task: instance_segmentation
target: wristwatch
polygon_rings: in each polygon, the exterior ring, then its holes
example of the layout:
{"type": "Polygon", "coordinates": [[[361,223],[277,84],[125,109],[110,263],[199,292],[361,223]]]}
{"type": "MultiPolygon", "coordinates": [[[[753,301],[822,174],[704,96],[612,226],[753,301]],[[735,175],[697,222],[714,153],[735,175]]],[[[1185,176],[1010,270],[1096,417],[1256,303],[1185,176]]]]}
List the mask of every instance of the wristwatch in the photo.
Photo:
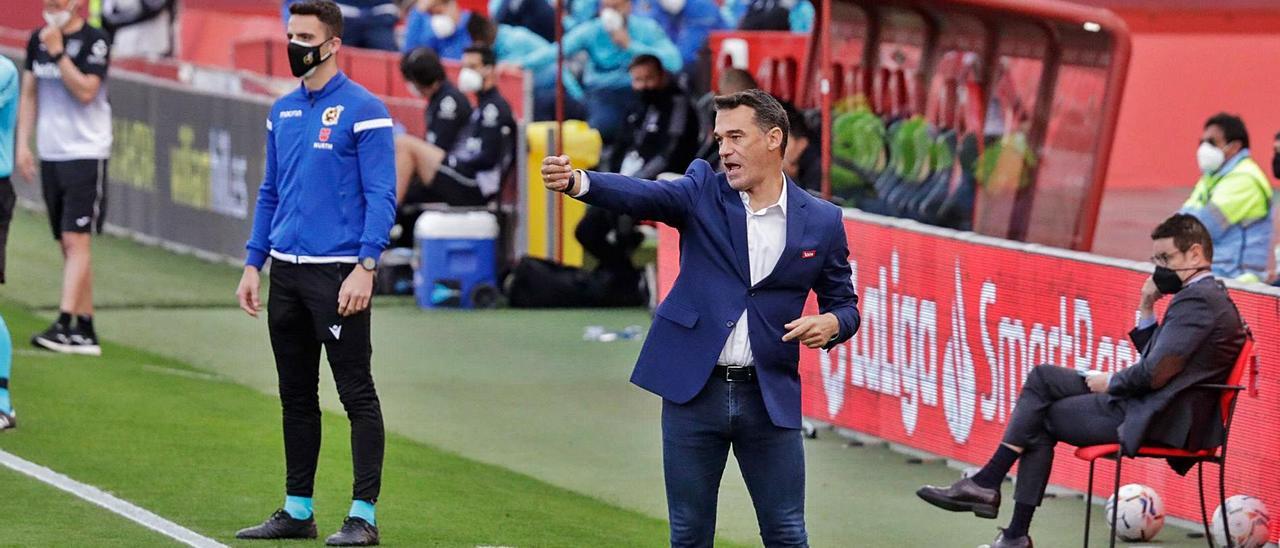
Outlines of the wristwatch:
{"type": "Polygon", "coordinates": [[[359,264],[364,270],[371,272],[375,271],[377,268],[378,262],[376,258],[372,257],[365,257],[360,259],[359,264]]]}
{"type": "Polygon", "coordinates": [[[52,54],[50,56],[52,61],[55,63],[59,62],[66,54],[65,50],[57,53],[56,55],[52,54]]]}

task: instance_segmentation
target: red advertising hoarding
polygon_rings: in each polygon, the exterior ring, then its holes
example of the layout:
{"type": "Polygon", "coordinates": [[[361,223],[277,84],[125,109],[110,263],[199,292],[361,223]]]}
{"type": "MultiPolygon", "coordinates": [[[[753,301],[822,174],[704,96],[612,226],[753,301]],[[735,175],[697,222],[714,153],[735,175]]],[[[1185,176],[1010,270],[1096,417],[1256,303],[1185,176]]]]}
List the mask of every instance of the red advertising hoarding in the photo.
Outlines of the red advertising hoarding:
{"type": "MultiPolygon", "coordinates": [[[[1115,371],[1136,363],[1139,354],[1126,335],[1135,323],[1140,288],[1150,268],[1137,263],[927,227],[914,223],[849,212],[845,222],[863,324],[857,336],[829,352],[801,349],[802,413],[811,419],[871,435],[951,459],[972,463],[986,462],[998,444],[1026,374],[1036,364],[1047,363],[1084,370],[1115,371]]],[[[1255,334],[1262,371],[1255,396],[1241,396],[1229,446],[1228,495],[1244,493],[1260,498],[1271,508],[1280,508],[1280,431],[1273,422],[1280,413],[1280,380],[1271,370],[1280,324],[1280,290],[1232,288],[1232,296],[1255,334]]],[[[1161,493],[1170,516],[1199,522],[1195,476],[1179,477],[1162,461],[1144,459],[1124,466],[1123,482],[1147,484],[1161,493]]],[[[1059,447],[1051,483],[1083,492],[1089,467],[1066,445],[1059,447]]],[[[664,226],[660,242],[659,279],[665,295],[678,270],[678,234],[664,226]]],[[[1112,466],[1103,465],[1095,482],[1095,495],[1110,496],[1112,466]]],[[[1280,528],[1273,528],[1272,539],[1280,538],[1280,528]]]]}

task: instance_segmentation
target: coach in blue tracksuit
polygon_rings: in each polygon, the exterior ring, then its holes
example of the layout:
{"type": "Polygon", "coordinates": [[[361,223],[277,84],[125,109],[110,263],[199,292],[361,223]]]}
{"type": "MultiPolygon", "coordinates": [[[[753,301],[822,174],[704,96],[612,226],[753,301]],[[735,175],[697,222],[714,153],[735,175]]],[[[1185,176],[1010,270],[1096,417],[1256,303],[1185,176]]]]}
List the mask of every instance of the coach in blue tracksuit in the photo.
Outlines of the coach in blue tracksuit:
{"type": "Polygon", "coordinates": [[[632,382],[663,397],[662,428],[664,463],[672,546],[709,547],[713,545],[718,491],[729,448],[733,448],[754,504],[765,546],[808,546],[804,520],[804,470],[798,366],[799,342],[810,348],[829,348],[853,336],[860,324],[841,209],[806,193],[782,173],[789,124],[783,107],[764,91],[749,90],[715,98],[717,113],[715,132],[725,173],[716,174],[705,160],[694,160],[683,177],[669,182],[655,182],[606,173],[571,171],[568,156],[546,157],[541,168],[545,185],[596,206],[669,224],[680,230],[680,274],[657,313],[632,375],[632,382]],[[801,316],[810,290],[817,293],[820,315],[801,316]]]}
{"type": "Polygon", "coordinates": [[[269,256],[272,260],[268,324],[279,379],[287,470],[285,506],[261,525],[238,532],[238,539],[315,538],[316,530],[311,499],[321,437],[321,413],[317,396],[319,355],[324,345],[341,401],[350,420],[354,476],[352,508],[340,531],[326,539],[329,545],[372,545],[378,542],[374,505],[379,494],[384,445],[384,431],[379,402],[371,375],[370,300],[377,261],[387,242],[395,213],[395,167],[392,122],[384,103],[338,71],[335,57],[341,45],[342,15],[330,0],[309,0],[291,5],[288,27],[290,65],[294,75],[302,78],[302,86],[274,103],[267,122],[265,174],[259,193],[243,277],[237,292],[241,308],[255,318],[259,312],[259,270],[269,256]]]}

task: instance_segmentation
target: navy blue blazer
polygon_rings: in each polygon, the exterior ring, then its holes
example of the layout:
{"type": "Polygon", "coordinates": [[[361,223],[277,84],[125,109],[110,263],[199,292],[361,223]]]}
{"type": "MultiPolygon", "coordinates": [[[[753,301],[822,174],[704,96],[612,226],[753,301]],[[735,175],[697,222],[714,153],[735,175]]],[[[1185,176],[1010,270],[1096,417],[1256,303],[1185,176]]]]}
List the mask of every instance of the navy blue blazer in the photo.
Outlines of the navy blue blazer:
{"type": "Polygon", "coordinates": [[[811,196],[787,178],[786,246],[772,273],[753,286],[750,282],[745,207],[739,193],[704,160],[694,160],[683,177],[673,181],[657,182],[604,173],[589,172],[589,191],[578,199],[593,205],[670,225],[680,232],[680,272],[668,297],[660,304],[630,381],[674,403],[687,403],[703,389],[733,327],[745,309],[749,320],[749,338],[763,397],[772,422],[781,428],[801,427],[801,391],[798,371],[799,341],[783,342],[784,325],[801,316],[810,290],[817,292],[820,313],[833,313],[839,320],[839,335],[827,345],[828,349],[848,339],[857,331],[860,321],[841,209],[811,196]]]}

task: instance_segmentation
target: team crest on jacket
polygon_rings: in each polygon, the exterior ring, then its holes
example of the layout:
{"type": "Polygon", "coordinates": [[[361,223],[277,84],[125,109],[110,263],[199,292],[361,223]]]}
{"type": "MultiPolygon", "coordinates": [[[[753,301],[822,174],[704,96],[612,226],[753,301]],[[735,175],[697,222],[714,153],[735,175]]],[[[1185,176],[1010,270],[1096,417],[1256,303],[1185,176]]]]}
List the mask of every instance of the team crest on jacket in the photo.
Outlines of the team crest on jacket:
{"type": "Polygon", "coordinates": [[[322,124],[326,126],[332,126],[337,124],[344,107],[340,105],[337,106],[329,107],[322,113],[322,124]]]}
{"type": "Polygon", "coordinates": [[[446,96],[441,100],[440,107],[440,119],[447,119],[451,120],[456,118],[457,103],[452,96],[446,96]]]}

